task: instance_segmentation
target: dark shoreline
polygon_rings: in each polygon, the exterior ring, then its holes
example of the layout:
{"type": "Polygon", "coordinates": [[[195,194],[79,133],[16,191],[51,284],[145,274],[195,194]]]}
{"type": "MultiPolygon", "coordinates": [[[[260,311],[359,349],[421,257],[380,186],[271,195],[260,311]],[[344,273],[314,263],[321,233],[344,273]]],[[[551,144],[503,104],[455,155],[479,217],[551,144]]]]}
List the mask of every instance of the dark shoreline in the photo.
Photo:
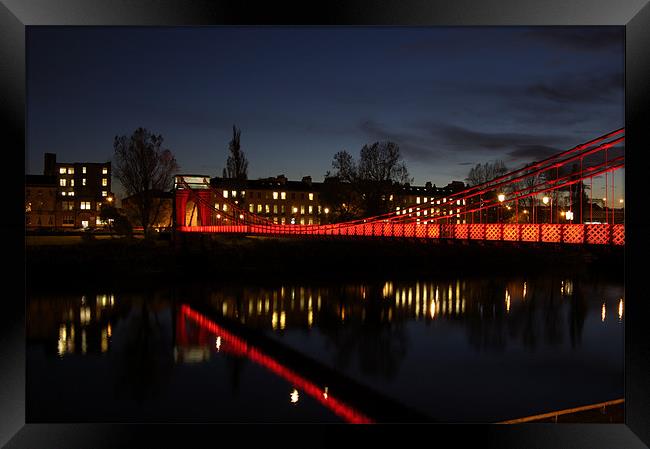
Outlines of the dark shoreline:
{"type": "Polygon", "coordinates": [[[214,282],[266,282],[275,280],[292,281],[402,279],[460,274],[464,276],[507,276],[547,273],[585,277],[624,279],[624,247],[582,246],[557,246],[549,244],[513,244],[501,242],[397,240],[327,238],[317,239],[275,238],[256,238],[237,236],[197,236],[186,236],[182,245],[174,245],[170,242],[129,241],[120,239],[87,241],[68,245],[35,245],[26,247],[26,282],[28,290],[44,288],[63,279],[79,284],[101,284],[122,287],[184,282],[202,279],[214,282]]]}

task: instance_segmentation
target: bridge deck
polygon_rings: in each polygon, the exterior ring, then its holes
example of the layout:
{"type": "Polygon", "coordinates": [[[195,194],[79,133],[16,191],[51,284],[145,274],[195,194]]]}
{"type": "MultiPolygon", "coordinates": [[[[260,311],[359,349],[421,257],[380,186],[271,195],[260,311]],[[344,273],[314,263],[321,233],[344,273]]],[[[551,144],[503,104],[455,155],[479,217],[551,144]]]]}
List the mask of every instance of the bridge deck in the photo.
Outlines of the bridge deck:
{"type": "Polygon", "coordinates": [[[207,226],[181,226],[177,228],[179,232],[213,234],[237,234],[287,236],[351,236],[397,238],[447,239],[522,242],[615,245],[625,245],[625,228],[623,224],[504,224],[494,223],[472,224],[435,224],[373,222],[350,225],[268,225],[244,224],[207,226]]]}

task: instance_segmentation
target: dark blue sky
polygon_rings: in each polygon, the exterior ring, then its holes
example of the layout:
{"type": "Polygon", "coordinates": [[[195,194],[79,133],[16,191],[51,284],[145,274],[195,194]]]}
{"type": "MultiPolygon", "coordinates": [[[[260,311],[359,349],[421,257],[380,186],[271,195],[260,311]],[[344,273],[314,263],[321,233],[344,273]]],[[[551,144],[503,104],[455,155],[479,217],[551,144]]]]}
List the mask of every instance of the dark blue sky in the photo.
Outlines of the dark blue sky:
{"type": "Polygon", "coordinates": [[[249,179],[284,174],[293,180],[309,174],[318,182],[331,167],[333,153],[346,149],[356,157],[363,144],[386,139],[398,142],[416,186],[429,181],[439,185],[464,178],[474,164],[501,158],[511,169],[624,126],[624,27],[443,27],[421,28],[385,27],[250,27],[152,28],[128,27],[29,27],[27,38],[28,108],[27,173],[42,173],[44,152],[55,152],[62,162],[111,160],[114,135],[130,134],[140,125],[164,136],[166,146],[176,154],[182,172],[221,176],[234,123],[242,129],[241,144],[249,160],[249,179]]]}

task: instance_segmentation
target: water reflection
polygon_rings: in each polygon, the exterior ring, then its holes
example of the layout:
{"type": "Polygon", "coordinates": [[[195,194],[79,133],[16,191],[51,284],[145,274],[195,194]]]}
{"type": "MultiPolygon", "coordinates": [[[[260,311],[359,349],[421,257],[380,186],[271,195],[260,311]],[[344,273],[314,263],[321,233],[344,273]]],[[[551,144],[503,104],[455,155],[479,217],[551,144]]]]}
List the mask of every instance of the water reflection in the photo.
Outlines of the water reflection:
{"type": "MultiPolygon", "coordinates": [[[[358,283],[250,285],[192,285],[134,295],[111,292],[88,292],[82,295],[33,297],[28,300],[27,336],[30,344],[38,344],[48,354],[61,361],[73,358],[109,358],[118,394],[144,401],[164,395],[177,367],[202,367],[213,363],[218,354],[227,369],[231,391],[246,394],[246,373],[250,371],[250,359],[234,351],[222,335],[189,328],[180,333],[176,305],[190,299],[224,322],[234,322],[263,333],[366,384],[389,392],[395,398],[416,404],[417,389],[426,388],[413,381],[414,373],[445,380],[449,389],[427,384],[428,394],[467,391],[479,398],[480,388],[453,379],[465,377],[464,370],[482,370],[484,357],[501,356],[504,363],[521,359],[523,353],[542,364],[548,372],[561,371],[574,361],[587,360],[592,386],[596,388],[599,366],[603,366],[601,380],[607,372],[622,373],[622,324],[624,320],[623,286],[571,278],[530,277],[526,278],[467,278],[402,281],[388,280],[358,283]],[[181,333],[189,332],[190,339],[178,340],[181,333]],[[610,362],[614,368],[602,365],[610,362]]],[[[306,399],[331,399],[326,386],[321,384],[314,395],[305,394],[305,387],[290,381],[282,389],[282,401],[291,406],[303,405],[306,399]]],[[[594,402],[615,397],[622,384],[603,396],[585,392],[594,402]]],[[[565,397],[576,386],[567,381],[557,398],[565,397]]],[[[543,378],[543,371],[529,376],[543,378]]],[[[500,392],[499,383],[489,387],[500,392]]]]}

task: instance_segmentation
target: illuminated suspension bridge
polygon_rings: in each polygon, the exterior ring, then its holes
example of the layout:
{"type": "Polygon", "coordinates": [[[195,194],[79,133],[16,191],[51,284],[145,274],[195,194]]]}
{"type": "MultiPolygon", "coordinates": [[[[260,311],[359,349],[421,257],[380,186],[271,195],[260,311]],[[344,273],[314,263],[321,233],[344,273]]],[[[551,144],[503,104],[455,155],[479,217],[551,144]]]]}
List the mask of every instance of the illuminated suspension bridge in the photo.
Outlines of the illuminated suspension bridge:
{"type": "Polygon", "coordinates": [[[614,131],[488,181],[442,198],[432,198],[430,202],[407,205],[385,214],[340,223],[308,225],[278,224],[266,217],[248,211],[232,199],[223,198],[222,193],[211,186],[206,177],[199,184],[180,175],[176,177],[174,221],[176,230],[182,233],[266,235],[271,236],[344,236],[402,238],[478,240],[516,242],[533,242],[579,244],[625,245],[625,229],[614,210],[614,172],[624,168],[624,147],[625,129],[614,131]],[[594,179],[604,183],[605,195],[603,207],[594,204],[594,179]],[[191,201],[196,209],[196,220],[187,220],[187,209],[191,201]],[[228,204],[225,208],[217,209],[217,203],[228,204]]]}

